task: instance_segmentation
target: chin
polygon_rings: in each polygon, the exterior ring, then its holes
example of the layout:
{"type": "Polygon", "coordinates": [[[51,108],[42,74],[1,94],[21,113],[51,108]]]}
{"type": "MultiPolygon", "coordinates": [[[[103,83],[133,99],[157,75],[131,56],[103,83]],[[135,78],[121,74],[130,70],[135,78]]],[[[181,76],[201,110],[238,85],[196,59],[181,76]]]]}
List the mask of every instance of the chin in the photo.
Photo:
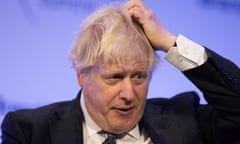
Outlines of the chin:
{"type": "Polygon", "coordinates": [[[124,133],[128,131],[133,128],[133,127],[137,124],[132,122],[132,121],[127,122],[129,121],[123,120],[122,121],[117,123],[115,122],[112,126],[113,133],[119,134],[124,133]]]}

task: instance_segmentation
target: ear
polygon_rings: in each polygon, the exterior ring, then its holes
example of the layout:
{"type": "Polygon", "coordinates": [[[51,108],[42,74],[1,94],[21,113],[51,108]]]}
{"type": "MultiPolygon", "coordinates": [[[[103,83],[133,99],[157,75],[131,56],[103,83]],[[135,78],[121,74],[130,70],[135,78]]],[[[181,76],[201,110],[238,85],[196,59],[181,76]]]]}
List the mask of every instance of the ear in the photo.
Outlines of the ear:
{"type": "Polygon", "coordinates": [[[78,83],[80,86],[81,87],[85,86],[84,85],[84,74],[80,72],[77,72],[77,75],[78,83]]]}

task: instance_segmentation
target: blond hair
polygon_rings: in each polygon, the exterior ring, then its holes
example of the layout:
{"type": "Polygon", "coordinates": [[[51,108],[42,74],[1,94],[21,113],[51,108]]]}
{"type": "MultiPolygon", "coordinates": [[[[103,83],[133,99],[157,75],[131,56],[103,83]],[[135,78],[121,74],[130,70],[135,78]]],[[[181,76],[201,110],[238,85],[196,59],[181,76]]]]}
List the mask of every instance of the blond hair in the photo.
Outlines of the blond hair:
{"type": "Polygon", "coordinates": [[[148,62],[149,70],[152,72],[157,61],[157,56],[145,35],[141,27],[135,22],[134,22],[125,9],[123,9],[121,5],[108,5],[96,11],[89,15],[81,25],[77,38],[70,53],[70,59],[72,60],[74,68],[78,71],[83,71],[87,69],[92,67],[97,64],[111,63],[115,64],[130,65],[140,61],[144,61],[148,62]]]}

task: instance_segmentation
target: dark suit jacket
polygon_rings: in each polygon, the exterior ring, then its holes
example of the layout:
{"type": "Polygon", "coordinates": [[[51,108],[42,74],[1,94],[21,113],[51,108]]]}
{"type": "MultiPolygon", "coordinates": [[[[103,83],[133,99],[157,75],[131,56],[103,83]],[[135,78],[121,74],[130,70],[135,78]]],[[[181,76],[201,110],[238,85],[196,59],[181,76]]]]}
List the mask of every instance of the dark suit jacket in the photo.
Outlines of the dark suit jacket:
{"type": "MultiPolygon", "coordinates": [[[[240,140],[240,72],[238,67],[229,61],[223,58],[211,51],[207,49],[208,57],[208,61],[200,67],[183,72],[203,93],[208,103],[207,105],[200,105],[198,96],[195,92],[182,93],[170,99],[165,99],[161,98],[148,100],[146,105],[144,114],[139,124],[142,127],[144,127],[154,143],[158,144],[237,144],[240,140]]],[[[79,93],[77,98],[71,101],[62,102],[53,104],[35,109],[26,109],[8,113],[5,118],[2,125],[2,144],[82,144],[83,138],[82,123],[84,119],[79,101],[80,95],[79,93]]]]}

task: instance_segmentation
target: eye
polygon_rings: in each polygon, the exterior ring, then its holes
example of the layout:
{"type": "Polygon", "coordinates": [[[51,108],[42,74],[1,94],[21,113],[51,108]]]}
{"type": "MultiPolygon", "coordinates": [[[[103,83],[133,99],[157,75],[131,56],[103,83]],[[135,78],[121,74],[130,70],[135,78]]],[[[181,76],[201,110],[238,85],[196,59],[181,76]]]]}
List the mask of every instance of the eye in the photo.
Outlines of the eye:
{"type": "Polygon", "coordinates": [[[139,84],[144,83],[147,79],[147,74],[145,73],[140,72],[142,73],[137,73],[132,76],[132,79],[135,84],[139,84]]]}
{"type": "Polygon", "coordinates": [[[116,83],[124,78],[124,76],[120,74],[113,74],[105,76],[104,75],[104,80],[106,83],[111,85],[116,84],[116,83]]]}
{"type": "Polygon", "coordinates": [[[141,79],[145,78],[145,76],[141,74],[137,74],[132,77],[135,79],[141,79]]]}

